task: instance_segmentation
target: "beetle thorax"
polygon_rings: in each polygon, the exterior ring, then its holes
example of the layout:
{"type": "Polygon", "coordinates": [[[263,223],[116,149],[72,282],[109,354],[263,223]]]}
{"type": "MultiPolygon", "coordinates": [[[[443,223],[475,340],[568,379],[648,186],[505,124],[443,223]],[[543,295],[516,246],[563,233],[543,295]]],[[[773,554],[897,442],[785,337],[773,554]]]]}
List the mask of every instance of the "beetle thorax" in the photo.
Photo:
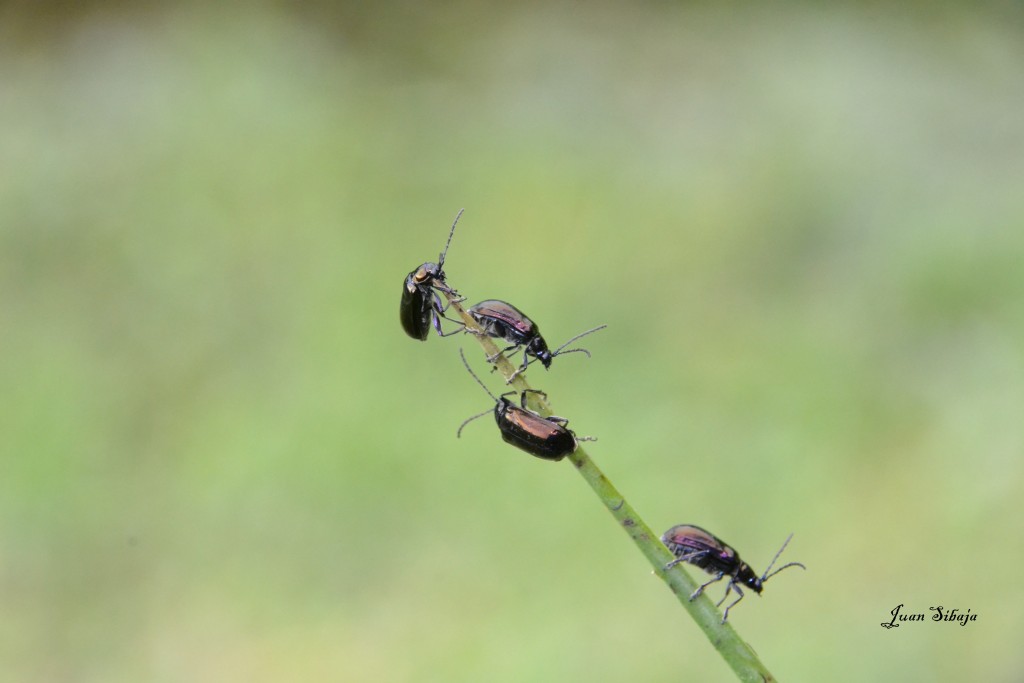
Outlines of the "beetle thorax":
{"type": "Polygon", "coordinates": [[[502,419],[513,405],[509,399],[502,395],[495,404],[494,413],[496,422],[500,425],[502,419]]]}
{"type": "Polygon", "coordinates": [[[418,283],[424,283],[434,278],[438,278],[442,277],[437,264],[430,262],[425,262],[415,272],[413,275],[413,279],[418,283]]]}

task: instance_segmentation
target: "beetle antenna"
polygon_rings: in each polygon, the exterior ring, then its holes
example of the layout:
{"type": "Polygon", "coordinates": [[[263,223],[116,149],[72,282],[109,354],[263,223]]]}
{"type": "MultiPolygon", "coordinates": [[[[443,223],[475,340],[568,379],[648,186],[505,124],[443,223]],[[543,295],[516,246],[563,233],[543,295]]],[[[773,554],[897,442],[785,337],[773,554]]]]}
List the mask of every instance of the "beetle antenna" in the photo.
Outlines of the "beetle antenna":
{"type": "Polygon", "coordinates": [[[472,370],[465,358],[464,352],[462,348],[460,348],[459,352],[463,363],[467,370],[476,381],[495,402],[498,403],[499,399],[493,395],[487,387],[472,370]]]}
{"type": "Polygon", "coordinates": [[[772,572],[771,569],[792,538],[793,534],[791,533],[787,538],[768,566],[761,578],[761,583],[763,583],[772,576],[791,566],[798,566],[806,570],[806,568],[802,563],[796,562],[789,563],[772,572]]]}
{"type": "MultiPolygon", "coordinates": [[[[571,338],[566,342],[557,348],[552,354],[552,356],[558,355],[568,345],[577,340],[594,332],[599,331],[607,327],[606,323],[581,333],[571,338]]],[[[566,351],[565,353],[577,351],[584,351],[590,358],[590,354],[584,349],[576,349],[578,350],[566,351]]]]}
{"type": "Polygon", "coordinates": [[[476,419],[493,412],[491,408],[485,411],[471,417],[465,420],[460,426],[457,431],[457,438],[460,438],[461,432],[466,425],[470,422],[476,419]]]}
{"type": "Polygon", "coordinates": [[[443,271],[443,266],[447,251],[449,247],[457,224],[465,209],[463,208],[459,210],[459,211],[452,225],[444,250],[439,256],[438,269],[443,271]]]}
{"type": "Polygon", "coordinates": [[[806,570],[806,566],[804,564],[797,562],[791,562],[784,565],[770,574],[768,574],[761,579],[761,582],[764,583],[769,578],[777,574],[783,570],[789,567],[796,566],[806,570]]]}

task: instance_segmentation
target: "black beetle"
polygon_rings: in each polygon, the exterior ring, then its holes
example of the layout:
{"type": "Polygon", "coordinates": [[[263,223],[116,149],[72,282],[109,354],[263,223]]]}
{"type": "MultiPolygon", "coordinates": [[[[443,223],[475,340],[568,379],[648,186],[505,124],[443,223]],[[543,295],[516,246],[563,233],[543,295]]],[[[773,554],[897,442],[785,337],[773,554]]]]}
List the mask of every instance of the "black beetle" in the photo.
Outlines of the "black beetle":
{"type": "Polygon", "coordinates": [[[444,251],[440,255],[437,263],[425,262],[408,274],[404,281],[400,309],[400,316],[402,327],[409,336],[422,341],[426,340],[432,323],[438,334],[443,337],[460,332],[465,325],[450,333],[443,333],[441,327],[441,318],[449,319],[444,314],[448,306],[442,305],[440,297],[434,289],[453,295],[458,294],[445,283],[446,276],[443,270],[444,260],[458,221],[465,209],[459,211],[452,226],[444,251]]]}
{"type": "Polygon", "coordinates": [[[738,584],[746,585],[760,595],[765,582],[772,576],[791,566],[807,567],[797,562],[791,562],[770,573],[772,567],[792,538],[792,533],[785,541],[762,576],[758,577],[750,566],[739,558],[739,554],[730,546],[706,530],[693,525],[681,524],[672,527],[662,535],[661,540],[677,558],[664,566],[666,570],[682,562],[688,562],[716,576],[703,584],[689,598],[694,600],[710,585],[729,575],[730,579],[724,597],[716,604],[719,608],[733,590],[740,596],[725,608],[722,623],[726,622],[729,610],[745,597],[738,584]]]}
{"type": "MultiPolygon", "coordinates": [[[[579,441],[591,441],[596,439],[592,437],[576,437],[575,433],[567,428],[568,419],[552,416],[546,418],[526,408],[526,393],[535,393],[545,396],[544,392],[536,390],[523,390],[520,397],[521,406],[515,405],[506,397],[517,393],[513,391],[495,397],[471,369],[466,360],[461,348],[460,355],[466,368],[477,382],[495,401],[494,416],[504,441],[541,459],[557,462],[576,450],[579,441]]],[[[457,437],[461,436],[462,429],[471,421],[492,412],[488,410],[468,418],[460,426],[457,432],[457,437]]]]}
{"type": "MultiPolygon", "coordinates": [[[[468,313],[481,327],[486,335],[508,341],[512,345],[500,351],[503,353],[523,348],[523,361],[521,367],[509,378],[509,382],[526,369],[532,356],[539,360],[546,369],[550,368],[553,357],[560,354],[576,352],[583,352],[589,357],[589,352],[582,348],[563,351],[566,346],[576,340],[593,332],[603,329],[608,325],[602,325],[577,335],[554,351],[550,351],[536,324],[521,311],[511,304],[498,300],[485,300],[468,309],[468,313]]],[[[487,359],[492,362],[497,357],[487,359]]]]}

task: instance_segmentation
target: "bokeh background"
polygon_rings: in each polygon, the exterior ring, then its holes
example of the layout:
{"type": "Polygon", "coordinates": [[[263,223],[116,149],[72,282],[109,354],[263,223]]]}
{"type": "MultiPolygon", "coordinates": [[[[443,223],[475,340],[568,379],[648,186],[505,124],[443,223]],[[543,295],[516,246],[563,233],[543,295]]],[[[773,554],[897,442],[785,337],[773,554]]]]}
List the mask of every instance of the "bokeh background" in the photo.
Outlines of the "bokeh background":
{"type": "Polygon", "coordinates": [[[735,610],[732,621],[780,680],[1020,680],[1024,502],[1024,15],[1018,2],[843,6],[643,3],[258,4],[243,8],[102,3],[4,3],[0,25],[0,679],[25,682],[208,681],[732,681],[731,673],[570,465],[539,462],[503,444],[489,419],[475,423],[456,441],[455,427],[490,403],[458,362],[459,337],[417,343],[401,333],[397,308],[404,274],[439,252],[458,208],[466,208],[448,256],[449,281],[472,299],[506,298],[528,311],[553,345],[600,322],[610,327],[585,341],[594,358],[567,356],[529,374],[578,432],[601,438],[587,450],[654,529],[690,521],[715,531],[761,571],[789,532],[796,534],[784,557],[808,565],[782,574],[735,610]],[[978,621],[879,627],[898,603],[917,613],[937,604],[978,615],[978,621]]]}

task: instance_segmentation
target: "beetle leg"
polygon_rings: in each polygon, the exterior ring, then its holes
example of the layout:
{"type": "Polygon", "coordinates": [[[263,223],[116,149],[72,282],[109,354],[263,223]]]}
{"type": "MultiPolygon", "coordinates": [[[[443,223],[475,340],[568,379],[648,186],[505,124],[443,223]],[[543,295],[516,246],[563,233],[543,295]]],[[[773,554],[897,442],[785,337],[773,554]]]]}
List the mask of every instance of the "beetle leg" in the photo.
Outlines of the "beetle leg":
{"type": "Polygon", "coordinates": [[[511,351],[512,352],[508,355],[512,355],[522,346],[518,344],[514,344],[501,350],[496,354],[487,358],[488,362],[492,363],[496,362],[497,358],[503,354],[507,353],[511,351]]]}
{"type": "MultiPolygon", "coordinates": [[[[466,301],[467,297],[460,295],[454,288],[446,287],[441,290],[455,298],[449,303],[456,303],[460,304],[466,301]]],[[[435,286],[437,286],[435,282],[435,286]]]]}
{"type": "Polygon", "coordinates": [[[735,579],[732,579],[727,585],[726,591],[721,599],[716,603],[716,607],[720,607],[725,601],[729,596],[730,592],[734,590],[742,595],[739,590],[738,586],[735,585],[736,583],[735,579]]]}
{"type": "Polygon", "coordinates": [[[445,337],[454,335],[464,331],[463,327],[461,327],[446,333],[441,331],[440,324],[440,319],[435,316],[435,326],[437,329],[439,336],[443,338],[445,337]]]}
{"type": "Polygon", "coordinates": [[[445,314],[450,307],[451,302],[444,302],[436,292],[432,291],[432,307],[436,313],[448,320],[454,322],[458,322],[463,325],[465,324],[460,321],[450,318],[445,314]]]}
{"type": "Polygon", "coordinates": [[[459,299],[460,302],[465,300],[465,297],[460,297],[459,293],[455,289],[451,287],[439,277],[431,278],[430,286],[438,289],[447,294],[450,294],[459,299]]]}
{"type": "Polygon", "coordinates": [[[433,302],[433,306],[435,310],[442,314],[447,311],[450,306],[450,303],[446,303],[441,298],[436,291],[431,290],[431,293],[433,302]]]}
{"type": "Polygon", "coordinates": [[[450,317],[443,314],[438,315],[436,311],[431,311],[430,315],[433,320],[434,326],[434,330],[436,330],[439,337],[450,337],[458,334],[466,328],[466,324],[460,321],[455,321],[450,317]],[[457,323],[460,327],[450,332],[443,332],[441,329],[441,320],[442,316],[448,323],[457,323]]]}
{"type": "Polygon", "coordinates": [[[722,621],[721,623],[725,623],[728,617],[729,610],[737,604],[743,599],[744,595],[743,591],[739,587],[735,579],[730,582],[725,595],[722,599],[716,606],[720,606],[728,596],[730,589],[736,592],[738,595],[737,599],[728,605],[724,611],[722,621]]]}
{"type": "MultiPolygon", "coordinates": [[[[526,394],[531,393],[540,395],[545,399],[547,399],[547,395],[544,391],[532,389],[525,389],[520,394],[520,404],[524,409],[531,410],[527,404],[527,398],[526,394]]],[[[548,417],[547,419],[557,423],[564,418],[557,418],[548,417]]]]}
{"type": "Polygon", "coordinates": [[[431,291],[432,298],[431,307],[432,309],[431,314],[433,325],[440,337],[450,336],[466,329],[466,325],[462,321],[449,318],[445,313],[450,305],[443,305],[442,301],[437,292],[431,291]],[[450,333],[443,333],[441,325],[441,318],[457,324],[460,327],[450,333]]]}
{"type": "Polygon", "coordinates": [[[432,292],[435,297],[438,311],[442,313],[447,311],[453,303],[461,303],[466,301],[466,297],[458,296],[457,292],[451,290],[451,294],[455,295],[455,299],[448,301],[442,301],[436,292],[432,292]]]}
{"type": "Polygon", "coordinates": [[[506,384],[510,384],[514,379],[525,371],[531,360],[527,351],[528,347],[523,347],[523,361],[520,367],[506,380],[506,384]]]}
{"type": "Polygon", "coordinates": [[[522,363],[519,372],[520,373],[524,372],[529,364],[529,356],[528,349],[524,347],[522,363]]]}
{"type": "MultiPolygon", "coordinates": [[[[522,367],[517,371],[513,378],[517,375],[523,372],[527,369],[527,366],[540,359],[537,355],[532,353],[524,352],[522,367]]],[[[553,357],[558,354],[552,354],[552,358],[553,357]]],[[[579,349],[579,351],[584,351],[583,349],[579,349]]],[[[589,352],[587,352],[588,358],[589,356],[589,352]]]]}
{"type": "Polygon", "coordinates": [[[697,559],[707,554],[708,551],[698,550],[680,556],[664,565],[663,569],[667,570],[681,563],[688,562],[692,560],[697,559]]]}
{"type": "Polygon", "coordinates": [[[721,580],[725,576],[725,572],[720,571],[715,577],[701,585],[690,597],[691,601],[697,598],[707,587],[716,582],[721,580]]]}
{"type": "Polygon", "coordinates": [[[506,384],[511,384],[515,379],[517,377],[526,369],[525,366],[523,366],[513,372],[506,381],[506,384]]]}

